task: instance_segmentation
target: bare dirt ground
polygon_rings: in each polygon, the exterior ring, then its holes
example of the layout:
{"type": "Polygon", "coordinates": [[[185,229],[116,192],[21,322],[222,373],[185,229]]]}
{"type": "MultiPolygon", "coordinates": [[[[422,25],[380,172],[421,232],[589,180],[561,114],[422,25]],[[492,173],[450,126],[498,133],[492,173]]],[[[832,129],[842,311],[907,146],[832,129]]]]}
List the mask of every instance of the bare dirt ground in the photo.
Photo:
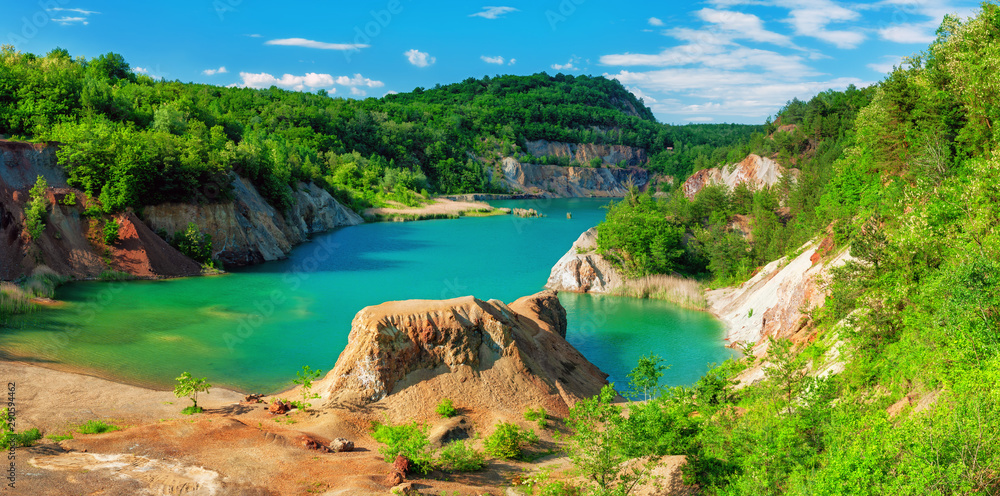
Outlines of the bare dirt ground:
{"type": "Polygon", "coordinates": [[[407,207],[402,205],[391,207],[373,208],[365,210],[365,216],[378,215],[404,214],[425,215],[457,215],[461,212],[488,208],[492,208],[489,204],[482,202],[474,202],[456,201],[443,198],[436,198],[434,202],[420,207],[407,207]]]}
{"type": "MultiPolygon", "coordinates": [[[[452,420],[438,419],[432,410],[396,412],[397,402],[379,402],[371,408],[316,408],[282,415],[269,414],[266,403],[245,402],[241,393],[217,388],[197,397],[205,412],[191,417],[179,413],[190,400],[176,398],[171,391],[158,391],[18,362],[0,362],[0,377],[13,384],[17,431],[38,427],[44,435],[72,434],[73,438],[56,441],[44,439],[33,447],[15,449],[13,464],[15,494],[32,495],[315,495],[363,495],[390,494],[384,481],[392,466],[385,462],[369,432],[371,421],[404,416],[430,425],[432,433],[452,420]],[[309,448],[310,441],[324,445],[341,436],[356,443],[353,452],[331,453],[309,448]],[[77,426],[92,419],[120,426],[122,430],[100,434],[79,434],[77,426]]],[[[495,421],[506,420],[537,429],[541,442],[528,449],[535,462],[488,460],[487,469],[470,474],[434,472],[424,476],[410,474],[407,481],[418,494],[461,496],[528,494],[522,480],[540,471],[548,472],[550,480],[575,480],[571,462],[559,453],[556,434],[567,434],[561,418],[551,418],[547,429],[538,429],[533,422],[484,409],[464,407],[464,399],[455,398],[460,414],[472,424],[474,444],[480,448],[495,421]]],[[[642,488],[642,495],[691,494],[679,482],[679,457],[666,457],[657,470],[661,488],[642,488]]],[[[295,398],[298,392],[290,389],[275,397],[295,398]]]]}

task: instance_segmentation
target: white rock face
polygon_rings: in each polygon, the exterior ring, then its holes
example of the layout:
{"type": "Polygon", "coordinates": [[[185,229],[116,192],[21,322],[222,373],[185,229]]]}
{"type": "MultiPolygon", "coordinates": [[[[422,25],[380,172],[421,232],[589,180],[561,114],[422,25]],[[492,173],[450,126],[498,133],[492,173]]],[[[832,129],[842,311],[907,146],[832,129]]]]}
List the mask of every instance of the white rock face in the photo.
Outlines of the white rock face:
{"type": "Polygon", "coordinates": [[[204,232],[212,236],[214,255],[228,265],[246,265],[284,258],[292,247],[307,240],[309,235],[326,231],[342,226],[349,226],[364,223],[362,218],[338,202],[327,192],[314,184],[299,183],[292,195],[293,202],[291,208],[284,215],[268,203],[249,180],[238,176],[232,183],[233,201],[227,203],[187,204],[170,203],[146,207],[144,211],[145,222],[154,230],[161,229],[169,234],[185,229],[189,222],[194,222],[204,232]]]}
{"type": "Polygon", "coordinates": [[[573,244],[569,251],[555,264],[545,287],[559,291],[601,293],[607,293],[622,284],[623,278],[617,270],[606,260],[596,253],[597,228],[592,228],[582,234],[573,244]]]}

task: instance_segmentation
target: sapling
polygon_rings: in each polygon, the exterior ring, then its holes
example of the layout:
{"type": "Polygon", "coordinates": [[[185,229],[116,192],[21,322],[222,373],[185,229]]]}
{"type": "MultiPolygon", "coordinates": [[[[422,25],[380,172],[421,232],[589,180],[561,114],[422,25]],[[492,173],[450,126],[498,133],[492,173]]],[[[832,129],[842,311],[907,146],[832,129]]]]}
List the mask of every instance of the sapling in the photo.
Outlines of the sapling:
{"type": "Polygon", "coordinates": [[[302,371],[297,372],[297,378],[291,382],[302,387],[302,402],[295,402],[300,411],[304,411],[312,405],[306,401],[310,399],[320,398],[319,394],[311,392],[312,383],[320,377],[322,371],[318,369],[313,371],[307,364],[302,371]]]}
{"type": "Polygon", "coordinates": [[[174,393],[177,398],[188,397],[192,400],[193,405],[182,410],[182,413],[188,415],[201,412],[204,410],[197,405],[197,396],[199,392],[209,393],[210,384],[206,382],[206,378],[194,379],[189,372],[184,372],[180,377],[176,378],[178,383],[175,387],[174,393]]]}

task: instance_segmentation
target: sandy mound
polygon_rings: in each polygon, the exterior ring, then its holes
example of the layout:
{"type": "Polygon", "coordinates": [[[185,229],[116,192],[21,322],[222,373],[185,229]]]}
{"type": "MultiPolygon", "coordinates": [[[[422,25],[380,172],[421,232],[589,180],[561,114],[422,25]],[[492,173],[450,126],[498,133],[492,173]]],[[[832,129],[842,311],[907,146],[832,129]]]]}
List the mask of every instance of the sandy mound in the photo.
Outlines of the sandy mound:
{"type": "Polygon", "coordinates": [[[375,410],[384,410],[391,418],[408,419],[422,412],[433,411],[433,405],[442,398],[451,398],[462,408],[517,416],[527,407],[541,406],[561,416],[578,400],[596,394],[605,383],[607,375],[590,363],[564,339],[566,316],[553,290],[520,299],[509,306],[497,300],[484,301],[469,297],[440,301],[413,300],[387,303],[363,309],[354,319],[348,345],[320,387],[328,405],[372,405],[375,410]]]}

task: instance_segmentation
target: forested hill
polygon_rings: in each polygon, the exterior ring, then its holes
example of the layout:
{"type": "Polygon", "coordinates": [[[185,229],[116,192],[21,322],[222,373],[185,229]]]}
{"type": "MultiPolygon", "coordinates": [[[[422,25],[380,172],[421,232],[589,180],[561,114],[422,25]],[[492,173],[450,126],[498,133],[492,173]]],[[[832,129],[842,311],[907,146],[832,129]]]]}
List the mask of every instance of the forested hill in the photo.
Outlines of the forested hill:
{"type": "Polygon", "coordinates": [[[756,126],[667,126],[654,121],[651,111],[617,82],[601,77],[550,75],[484,77],[446,86],[362,100],[332,98],[322,91],[316,94],[270,89],[231,88],[157,80],[134,72],[122,56],[112,53],[93,58],[74,57],[58,48],[43,56],[18,52],[6,45],[0,52],[0,133],[16,139],[60,142],[59,163],[68,170],[71,185],[99,198],[106,212],[157,203],[197,201],[198,184],[215,183],[225,188],[233,171],[251,180],[270,202],[281,209],[289,204],[290,188],[299,181],[315,182],[355,209],[395,200],[413,205],[429,193],[499,192],[504,188],[494,173],[495,157],[518,155],[527,139],[618,144],[644,148],[653,155],[683,141],[691,145],[728,145],[747,139],[756,126]]]}

